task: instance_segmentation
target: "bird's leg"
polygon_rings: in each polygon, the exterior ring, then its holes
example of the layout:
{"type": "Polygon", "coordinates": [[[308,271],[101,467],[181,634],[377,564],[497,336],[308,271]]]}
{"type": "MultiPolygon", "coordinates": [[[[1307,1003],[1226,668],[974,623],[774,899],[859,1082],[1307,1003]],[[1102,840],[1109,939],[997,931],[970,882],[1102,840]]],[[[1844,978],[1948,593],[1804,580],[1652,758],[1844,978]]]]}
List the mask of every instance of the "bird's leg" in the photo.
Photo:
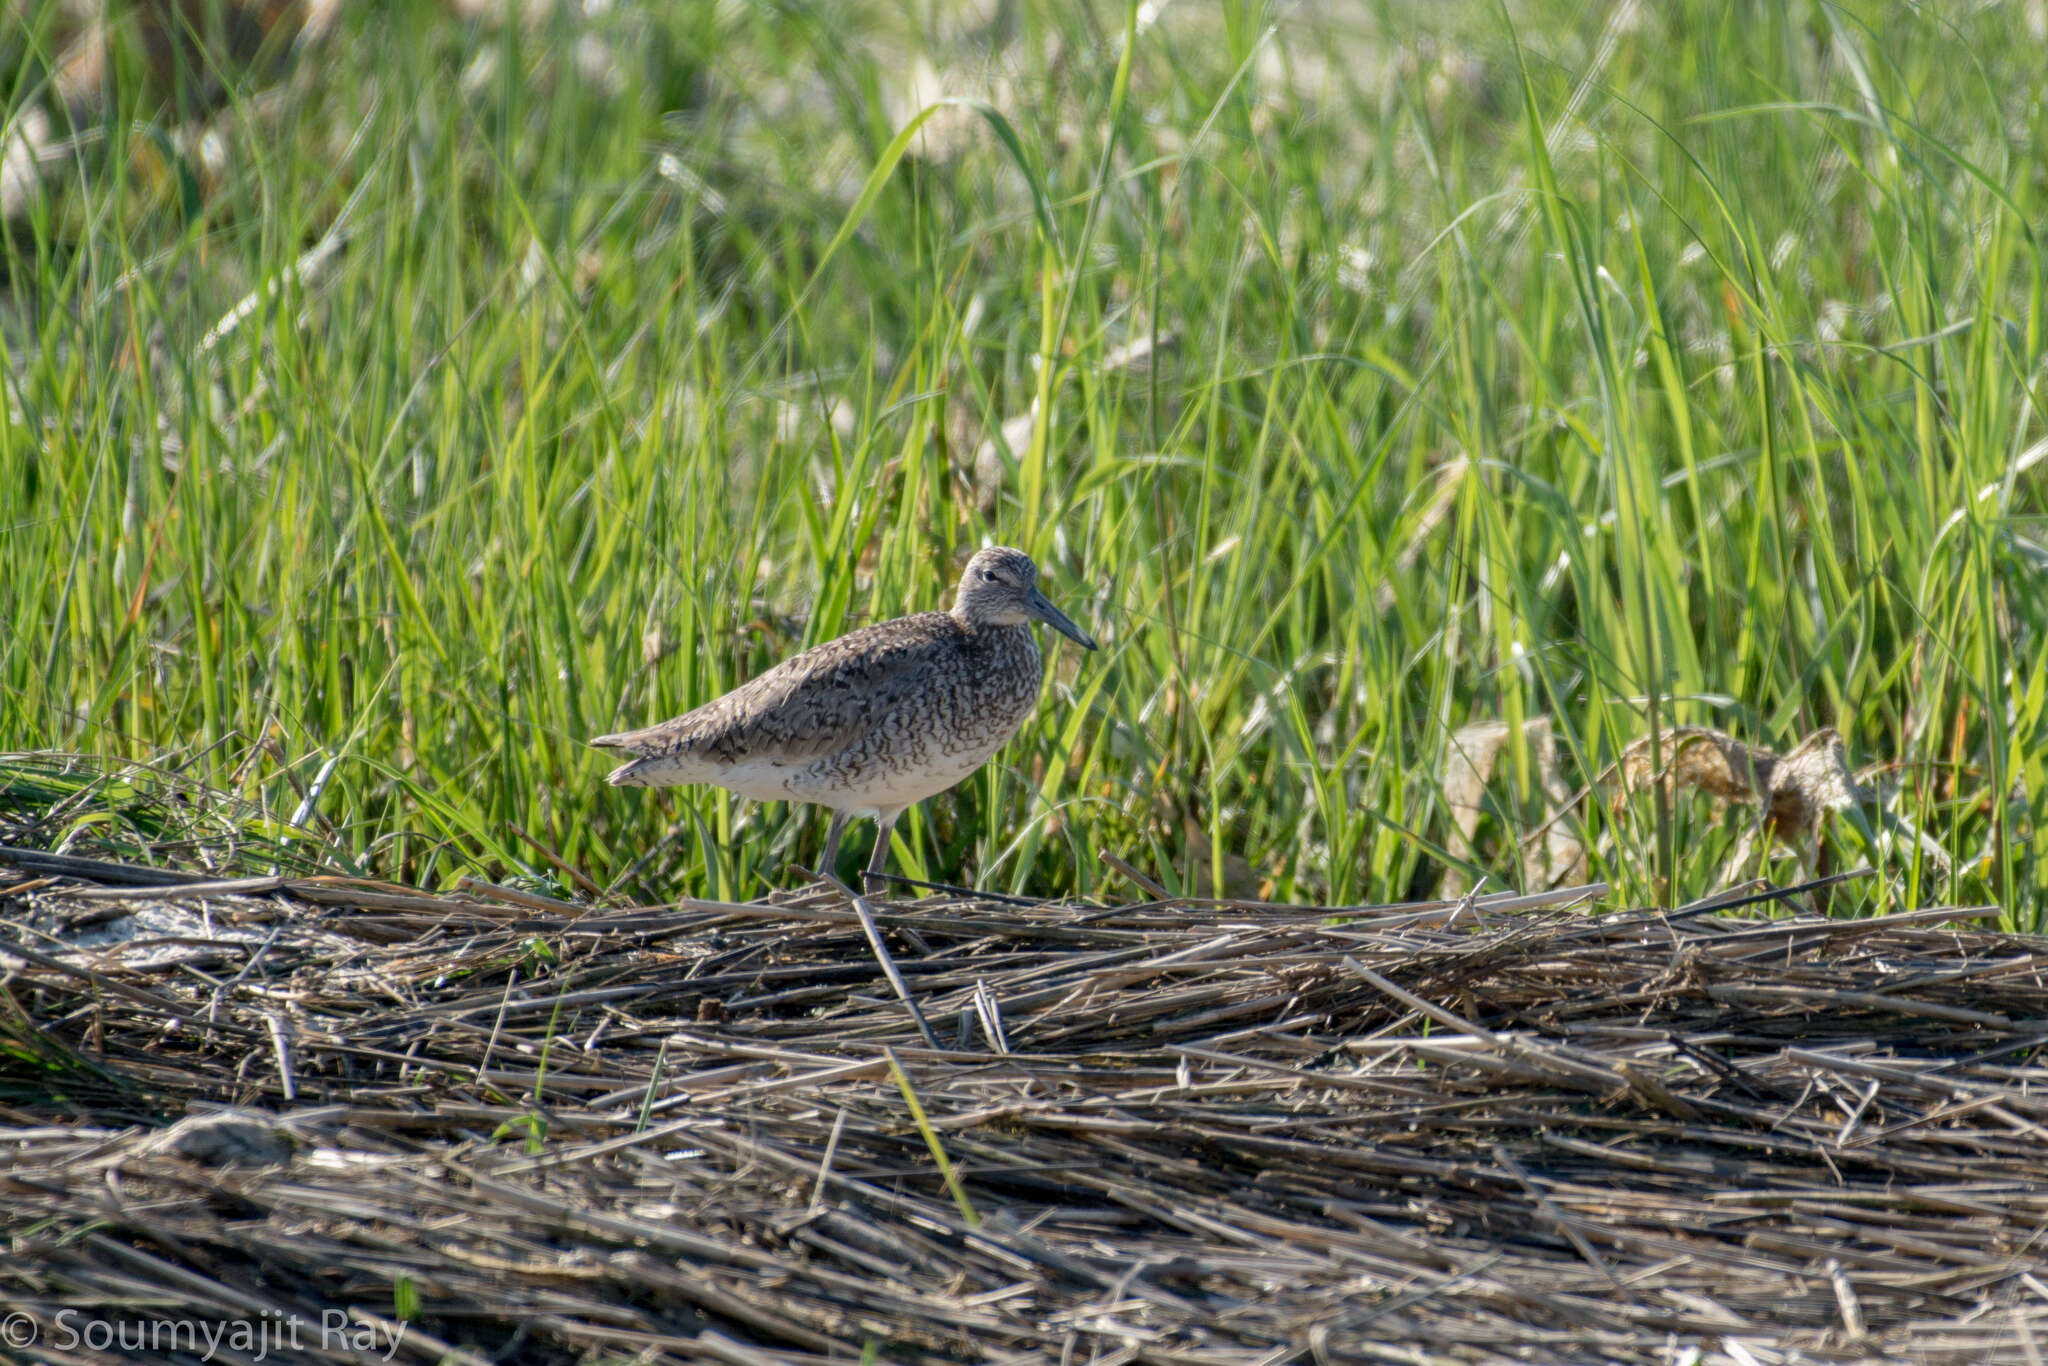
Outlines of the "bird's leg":
{"type": "Polygon", "coordinates": [[[872,893],[886,868],[889,855],[893,828],[901,809],[880,811],[877,816],[878,834],[873,854],[863,877],[863,892],[872,893]]]}
{"type": "Polygon", "coordinates": [[[835,875],[837,854],[841,836],[848,819],[846,812],[835,808],[832,812],[818,871],[827,877],[835,875]]]}

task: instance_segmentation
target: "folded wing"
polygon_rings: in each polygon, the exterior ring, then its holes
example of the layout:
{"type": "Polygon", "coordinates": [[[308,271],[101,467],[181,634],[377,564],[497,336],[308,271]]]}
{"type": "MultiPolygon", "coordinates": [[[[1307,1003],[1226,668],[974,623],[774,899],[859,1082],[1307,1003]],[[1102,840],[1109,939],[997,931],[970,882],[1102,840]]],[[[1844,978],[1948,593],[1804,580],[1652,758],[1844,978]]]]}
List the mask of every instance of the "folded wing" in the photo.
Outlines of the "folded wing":
{"type": "MultiPolygon", "coordinates": [[[[941,703],[946,692],[940,678],[949,659],[957,658],[958,624],[946,613],[927,613],[869,626],[791,657],[730,692],[676,718],[643,729],[601,736],[589,741],[593,746],[623,750],[638,758],[611,775],[614,782],[631,782],[630,772],[643,764],[679,762],[712,770],[764,758],[793,764],[845,750],[914,696],[941,703]]],[[[962,688],[972,683],[963,673],[962,688]]]]}

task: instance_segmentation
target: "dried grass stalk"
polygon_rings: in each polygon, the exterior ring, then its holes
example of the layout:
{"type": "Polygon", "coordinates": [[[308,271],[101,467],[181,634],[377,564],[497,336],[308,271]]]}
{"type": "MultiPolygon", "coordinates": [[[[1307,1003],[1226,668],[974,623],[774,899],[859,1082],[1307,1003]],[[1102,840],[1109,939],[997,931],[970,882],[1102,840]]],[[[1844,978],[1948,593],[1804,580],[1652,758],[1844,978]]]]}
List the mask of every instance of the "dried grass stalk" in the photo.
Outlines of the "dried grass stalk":
{"type": "Polygon", "coordinates": [[[1467,1362],[1999,1361],[2048,1338],[2048,1174],[2048,991],[2042,941],[1938,926],[1996,915],[1980,908],[1847,921],[1505,910],[1529,899],[1475,898],[1467,911],[1167,901],[1108,907],[937,898],[872,905],[873,931],[933,1035],[919,1032],[845,898],[824,890],[792,903],[608,909],[307,879],[162,881],[168,870],[0,853],[0,1234],[0,1297],[48,1325],[62,1308],[137,1321],[384,1313],[403,1281],[420,1306],[399,1353],[407,1360],[729,1362],[887,1361],[1389,1359],[1467,1362]],[[940,1143],[975,1227],[931,1156],[940,1143]],[[925,1120],[908,1112],[892,1055],[925,1120]]]}

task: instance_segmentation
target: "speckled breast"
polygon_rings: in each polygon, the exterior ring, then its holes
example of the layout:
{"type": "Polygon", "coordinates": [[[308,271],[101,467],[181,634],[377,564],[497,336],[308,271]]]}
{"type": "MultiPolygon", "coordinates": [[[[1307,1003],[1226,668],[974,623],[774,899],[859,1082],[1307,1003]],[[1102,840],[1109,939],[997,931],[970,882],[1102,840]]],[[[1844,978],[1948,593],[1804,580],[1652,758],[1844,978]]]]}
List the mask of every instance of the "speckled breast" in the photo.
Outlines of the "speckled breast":
{"type": "Polygon", "coordinates": [[[1014,734],[1036,703],[1042,674],[1040,654],[1028,626],[988,628],[959,637],[954,648],[938,651],[914,690],[871,718],[859,741],[817,761],[791,783],[793,794],[842,806],[882,809],[898,809],[950,788],[974,772],[1014,734]]]}

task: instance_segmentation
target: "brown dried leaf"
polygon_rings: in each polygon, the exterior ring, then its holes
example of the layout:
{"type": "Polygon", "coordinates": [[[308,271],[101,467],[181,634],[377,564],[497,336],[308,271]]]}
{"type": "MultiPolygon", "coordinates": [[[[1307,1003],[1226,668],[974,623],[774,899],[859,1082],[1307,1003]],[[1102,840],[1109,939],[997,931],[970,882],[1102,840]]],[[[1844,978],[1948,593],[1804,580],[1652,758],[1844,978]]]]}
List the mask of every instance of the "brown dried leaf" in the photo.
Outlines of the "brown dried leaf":
{"type": "Polygon", "coordinates": [[[1870,795],[1848,769],[1845,744],[1833,727],[1819,729],[1784,756],[1710,728],[1684,727],[1662,733],[1658,747],[1665,759],[1661,775],[1653,774],[1650,736],[1631,743],[1616,764],[1623,781],[1614,798],[1617,809],[1628,793],[1659,775],[1669,792],[1693,789],[1726,802],[1760,805],[1759,819],[1777,836],[1796,843],[1815,835],[1825,813],[1869,801],[1870,795]]]}
{"type": "MultiPolygon", "coordinates": [[[[1618,812],[1631,793],[1652,782],[1661,782],[1669,794],[1695,792],[1754,811],[1751,826],[1730,860],[1729,877],[1780,840],[1795,850],[1804,862],[1814,863],[1826,855],[1821,826],[1827,813],[1878,803],[1878,794],[1850,771],[1843,739],[1833,727],[1820,728],[1783,755],[1708,727],[1678,727],[1661,732],[1654,750],[1648,735],[1629,744],[1597,783],[1612,784],[1610,804],[1618,812]]],[[[1523,838],[1523,877],[1529,890],[1586,877],[1585,850],[1566,819],[1586,793],[1571,794],[1558,773],[1555,742],[1549,718],[1538,717],[1523,727],[1548,805],[1543,824],[1523,838]]],[[[1444,767],[1443,789],[1454,818],[1448,850],[1456,858],[1470,860],[1484,791],[1510,733],[1504,722],[1484,722],[1457,731],[1444,767]]],[[[1934,866],[1946,874],[1952,864],[1945,850],[1901,815],[1879,809],[1879,824],[1915,842],[1934,866]]],[[[1459,895],[1464,881],[1454,870],[1446,879],[1446,895],[1459,895]]]]}
{"type": "MultiPolygon", "coordinates": [[[[1545,800],[1544,819],[1539,830],[1540,844],[1533,838],[1523,841],[1522,868],[1525,890],[1548,888],[1585,880],[1587,850],[1564,814],[1577,798],[1559,771],[1553,730],[1548,717],[1538,717],[1525,721],[1522,732],[1535,766],[1537,782],[1545,800]]],[[[1444,764],[1442,786],[1454,823],[1448,850],[1455,858],[1470,862],[1475,855],[1472,840],[1481,812],[1485,789],[1513,732],[1507,723],[1497,721],[1472,724],[1454,733],[1444,764]]],[[[1464,893],[1463,873],[1454,867],[1446,873],[1443,895],[1453,897],[1464,893]]]]}

